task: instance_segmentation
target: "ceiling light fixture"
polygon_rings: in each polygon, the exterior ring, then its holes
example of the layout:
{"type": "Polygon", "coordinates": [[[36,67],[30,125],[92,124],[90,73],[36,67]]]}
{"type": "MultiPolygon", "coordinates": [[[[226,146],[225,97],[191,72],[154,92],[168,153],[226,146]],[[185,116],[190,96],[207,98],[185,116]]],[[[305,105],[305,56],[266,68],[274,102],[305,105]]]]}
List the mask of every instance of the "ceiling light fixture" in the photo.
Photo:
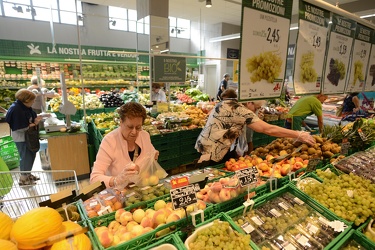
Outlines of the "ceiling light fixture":
{"type": "Polygon", "coordinates": [[[217,37],[211,38],[210,37],[209,42],[213,43],[214,42],[219,42],[223,41],[236,39],[240,38],[240,33],[236,33],[234,34],[228,35],[217,37]]]}
{"type": "Polygon", "coordinates": [[[110,20],[109,23],[112,23],[112,26],[116,26],[116,20],[110,20]]]}
{"type": "Polygon", "coordinates": [[[20,13],[24,13],[23,12],[22,6],[16,6],[16,4],[13,5],[15,6],[11,7],[18,12],[20,13]]]}
{"type": "Polygon", "coordinates": [[[360,16],[360,18],[365,18],[374,17],[375,15],[375,14],[370,14],[366,15],[360,16]]]}
{"type": "Polygon", "coordinates": [[[206,0],[206,6],[207,8],[211,8],[212,7],[212,3],[211,0],[206,0]]]}
{"type": "Polygon", "coordinates": [[[33,16],[36,16],[36,10],[34,8],[30,8],[30,6],[28,6],[26,10],[26,12],[31,12],[32,17],[33,16]]]}

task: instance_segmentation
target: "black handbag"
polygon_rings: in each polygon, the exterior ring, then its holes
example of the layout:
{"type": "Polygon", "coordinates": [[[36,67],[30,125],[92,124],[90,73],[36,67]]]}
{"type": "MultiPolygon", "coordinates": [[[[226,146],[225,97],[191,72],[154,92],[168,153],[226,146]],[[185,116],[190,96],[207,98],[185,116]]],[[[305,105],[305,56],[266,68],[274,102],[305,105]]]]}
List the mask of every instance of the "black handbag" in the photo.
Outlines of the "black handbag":
{"type": "Polygon", "coordinates": [[[27,131],[26,129],[25,135],[25,139],[26,145],[29,150],[33,152],[38,152],[40,148],[39,135],[39,130],[38,126],[32,126],[34,127],[29,127],[27,131]]]}

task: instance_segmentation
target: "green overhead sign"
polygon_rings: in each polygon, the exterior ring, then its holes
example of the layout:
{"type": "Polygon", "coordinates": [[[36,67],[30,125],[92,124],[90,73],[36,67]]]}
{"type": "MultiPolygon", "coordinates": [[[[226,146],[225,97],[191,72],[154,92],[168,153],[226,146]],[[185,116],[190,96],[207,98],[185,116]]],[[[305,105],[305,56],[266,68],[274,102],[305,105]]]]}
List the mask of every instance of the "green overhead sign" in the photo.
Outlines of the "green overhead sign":
{"type": "Polygon", "coordinates": [[[186,58],[182,57],[166,56],[159,56],[155,55],[154,58],[154,82],[185,82],[186,76],[186,58]]]}
{"type": "MultiPolygon", "coordinates": [[[[39,42],[4,40],[0,39],[0,59],[5,60],[21,60],[44,61],[60,61],[79,60],[79,51],[78,45],[62,44],[56,44],[39,42]]],[[[136,50],[132,49],[111,48],[107,47],[89,46],[82,45],[81,48],[82,60],[90,60],[90,63],[96,60],[101,61],[126,62],[136,63],[137,59],[137,55],[133,53],[127,54],[122,52],[136,52],[136,50]]],[[[149,63],[149,55],[138,55],[139,62],[149,63]]]]}

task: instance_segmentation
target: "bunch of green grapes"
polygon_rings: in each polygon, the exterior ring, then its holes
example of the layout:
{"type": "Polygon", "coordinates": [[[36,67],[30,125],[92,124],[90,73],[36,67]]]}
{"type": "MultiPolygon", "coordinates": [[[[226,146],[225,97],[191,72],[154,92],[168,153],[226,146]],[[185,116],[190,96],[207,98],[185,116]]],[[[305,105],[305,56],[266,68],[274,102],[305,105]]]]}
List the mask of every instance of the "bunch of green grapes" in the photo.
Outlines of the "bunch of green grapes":
{"type": "Polygon", "coordinates": [[[337,59],[335,59],[335,64],[336,68],[340,75],[340,78],[338,79],[343,80],[346,74],[346,69],[345,64],[341,61],[340,61],[337,59]]]}
{"type": "Polygon", "coordinates": [[[281,72],[282,58],[274,52],[268,51],[252,57],[247,60],[246,67],[248,71],[251,75],[250,80],[254,83],[259,81],[263,79],[270,83],[274,83],[275,78],[278,77],[281,72]]]}
{"type": "Polygon", "coordinates": [[[316,171],[318,176],[322,179],[323,179],[323,181],[329,180],[337,177],[337,176],[334,172],[330,171],[322,171],[321,169],[317,169],[316,171]]]}
{"type": "Polygon", "coordinates": [[[302,55],[301,59],[300,66],[301,73],[300,78],[303,83],[308,82],[316,82],[318,76],[314,68],[313,69],[314,61],[314,53],[311,51],[308,52],[302,55]]]}
{"type": "Polygon", "coordinates": [[[241,234],[233,230],[230,226],[228,222],[219,222],[219,220],[215,220],[212,226],[206,228],[198,232],[195,240],[189,244],[190,249],[194,250],[203,249],[224,249],[233,250],[252,249],[250,246],[250,236],[248,235],[241,234]]]}
{"type": "Polygon", "coordinates": [[[371,183],[372,182],[352,173],[348,174],[344,174],[337,176],[329,175],[330,179],[326,177],[327,173],[321,171],[317,171],[318,176],[324,179],[323,183],[319,185],[306,185],[304,192],[325,206],[337,215],[342,218],[349,221],[354,222],[356,226],[366,221],[368,217],[375,215],[375,185],[371,183]]]}
{"type": "Polygon", "coordinates": [[[354,74],[353,83],[351,84],[355,85],[358,78],[359,81],[363,81],[364,79],[363,72],[362,74],[363,67],[363,63],[360,61],[358,60],[354,62],[354,74]]]}

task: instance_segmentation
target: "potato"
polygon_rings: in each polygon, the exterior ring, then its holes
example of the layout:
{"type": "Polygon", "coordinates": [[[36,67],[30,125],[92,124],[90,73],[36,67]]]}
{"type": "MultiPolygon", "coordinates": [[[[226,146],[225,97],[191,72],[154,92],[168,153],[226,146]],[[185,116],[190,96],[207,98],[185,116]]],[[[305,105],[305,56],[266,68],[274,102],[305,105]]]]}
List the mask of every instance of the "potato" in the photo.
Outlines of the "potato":
{"type": "Polygon", "coordinates": [[[324,144],[321,148],[322,151],[330,151],[332,147],[332,144],[331,144],[325,143],[327,144],[324,144]]]}
{"type": "Polygon", "coordinates": [[[313,155],[317,153],[316,152],[315,148],[310,147],[309,149],[308,147],[308,153],[309,155],[313,155]]]}
{"type": "Polygon", "coordinates": [[[339,146],[335,147],[332,147],[330,151],[334,154],[337,154],[341,152],[341,147],[339,146]]]}
{"type": "Polygon", "coordinates": [[[315,135],[313,135],[313,137],[317,143],[321,143],[322,144],[323,143],[323,139],[319,136],[315,135]]]}
{"type": "Polygon", "coordinates": [[[322,151],[320,150],[316,150],[316,154],[319,156],[322,156],[322,151]]]}
{"type": "Polygon", "coordinates": [[[334,154],[332,152],[328,151],[324,151],[323,153],[323,157],[328,158],[332,157],[334,154]]]}
{"type": "Polygon", "coordinates": [[[304,160],[310,159],[309,158],[307,154],[301,154],[300,157],[301,158],[304,160]]]}
{"type": "Polygon", "coordinates": [[[308,145],[304,143],[300,146],[302,147],[301,150],[302,151],[307,151],[309,147],[308,146],[308,145]]]}

